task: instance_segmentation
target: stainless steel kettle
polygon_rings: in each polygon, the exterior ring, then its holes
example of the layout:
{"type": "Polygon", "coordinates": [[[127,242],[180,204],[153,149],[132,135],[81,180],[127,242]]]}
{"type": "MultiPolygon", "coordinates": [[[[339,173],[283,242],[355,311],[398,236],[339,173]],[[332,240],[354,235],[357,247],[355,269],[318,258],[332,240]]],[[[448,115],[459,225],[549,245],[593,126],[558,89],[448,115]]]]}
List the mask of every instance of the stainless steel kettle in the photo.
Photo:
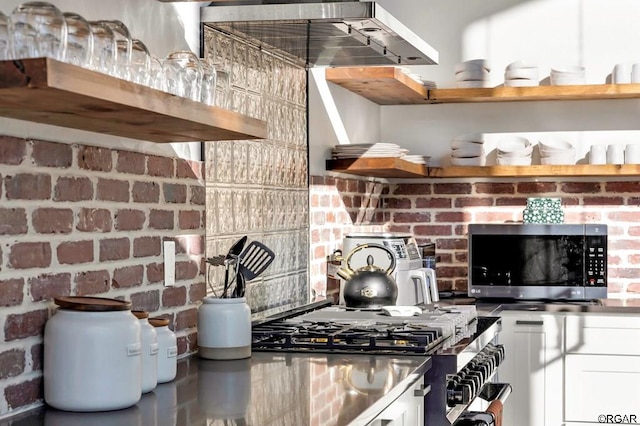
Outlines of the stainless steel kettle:
{"type": "Polygon", "coordinates": [[[384,246],[377,244],[370,243],[360,245],[352,249],[345,260],[345,265],[338,270],[337,274],[346,281],[343,288],[343,295],[346,307],[354,309],[380,309],[384,306],[395,305],[398,295],[398,289],[397,284],[391,275],[395,269],[396,263],[394,254],[391,250],[384,246]],[[369,255],[367,258],[367,265],[354,271],[351,267],[350,260],[355,253],[368,248],[380,249],[386,252],[390,260],[390,264],[386,270],[378,267],[373,264],[373,256],[369,255]]]}

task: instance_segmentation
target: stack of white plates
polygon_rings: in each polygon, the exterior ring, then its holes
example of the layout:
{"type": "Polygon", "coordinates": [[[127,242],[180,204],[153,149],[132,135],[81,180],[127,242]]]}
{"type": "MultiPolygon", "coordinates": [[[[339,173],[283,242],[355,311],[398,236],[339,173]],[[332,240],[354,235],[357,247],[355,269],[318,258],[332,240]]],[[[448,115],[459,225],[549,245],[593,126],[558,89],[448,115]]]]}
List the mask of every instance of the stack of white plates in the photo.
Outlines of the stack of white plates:
{"type": "Polygon", "coordinates": [[[538,70],[537,66],[527,64],[521,61],[517,61],[508,65],[505,70],[505,81],[504,85],[507,87],[524,87],[537,86],[539,85],[538,74],[538,70]]]}
{"type": "Polygon", "coordinates": [[[406,155],[402,157],[404,160],[415,163],[424,165],[428,165],[429,162],[431,157],[429,156],[413,154],[411,155],[406,155]]]}
{"type": "Polygon", "coordinates": [[[518,136],[512,136],[501,139],[497,144],[497,165],[531,165],[531,158],[533,147],[528,139],[518,136]]]}
{"type": "Polygon", "coordinates": [[[547,138],[539,141],[538,147],[540,154],[540,161],[542,165],[559,164],[575,164],[576,149],[570,142],[560,139],[547,138]]]}
{"type": "Polygon", "coordinates": [[[386,157],[390,157],[399,158],[406,154],[409,150],[403,149],[398,145],[391,143],[377,143],[373,144],[353,144],[337,145],[332,148],[332,158],[336,159],[351,158],[363,158],[386,157]]]}
{"type": "Polygon", "coordinates": [[[490,68],[486,60],[482,59],[476,59],[467,61],[457,64],[454,68],[457,87],[462,88],[470,88],[489,87],[490,68]]]}
{"type": "Polygon", "coordinates": [[[453,166],[484,166],[486,163],[486,154],[484,144],[484,135],[480,134],[470,134],[456,137],[451,141],[451,151],[450,164],[453,166]]]}
{"type": "Polygon", "coordinates": [[[551,69],[550,77],[550,81],[551,85],[580,85],[585,84],[585,67],[581,66],[567,66],[563,67],[556,67],[551,69]]]}

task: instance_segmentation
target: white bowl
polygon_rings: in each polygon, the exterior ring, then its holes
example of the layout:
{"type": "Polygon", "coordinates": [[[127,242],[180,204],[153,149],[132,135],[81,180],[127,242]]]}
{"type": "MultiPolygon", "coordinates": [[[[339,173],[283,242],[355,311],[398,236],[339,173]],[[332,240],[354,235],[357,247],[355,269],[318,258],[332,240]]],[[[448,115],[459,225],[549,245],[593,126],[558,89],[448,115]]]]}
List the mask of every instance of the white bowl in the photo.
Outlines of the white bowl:
{"type": "Polygon", "coordinates": [[[550,75],[550,81],[551,85],[558,86],[580,85],[584,85],[586,81],[584,77],[573,77],[575,76],[567,77],[558,76],[550,75]]]}
{"type": "Polygon", "coordinates": [[[489,72],[491,69],[489,65],[487,60],[483,59],[472,59],[474,60],[469,60],[459,63],[454,66],[454,72],[457,73],[467,70],[476,69],[484,69],[489,72]]]}
{"type": "Polygon", "coordinates": [[[539,86],[539,81],[537,80],[519,79],[515,79],[511,80],[505,80],[504,84],[506,88],[507,87],[532,87],[539,86]]]}
{"type": "Polygon", "coordinates": [[[471,133],[467,134],[464,134],[456,136],[451,140],[454,141],[462,141],[466,142],[483,143],[485,142],[484,135],[485,134],[479,133],[471,133]]]}
{"type": "Polygon", "coordinates": [[[450,157],[450,164],[453,166],[484,166],[486,163],[486,156],[481,156],[479,157],[465,157],[467,158],[450,157]]]}
{"type": "Polygon", "coordinates": [[[477,147],[481,147],[483,146],[483,142],[479,141],[459,140],[453,139],[450,144],[451,148],[451,149],[455,150],[470,147],[472,148],[477,147]]]}
{"type": "Polygon", "coordinates": [[[505,80],[521,79],[534,80],[538,80],[538,67],[530,67],[528,68],[516,68],[510,69],[505,71],[505,80]]]}
{"type": "Polygon", "coordinates": [[[490,75],[488,71],[482,68],[474,69],[467,70],[457,73],[456,73],[455,77],[457,81],[461,81],[484,80],[488,80],[490,75]]]}
{"type": "Polygon", "coordinates": [[[518,136],[509,136],[501,138],[496,145],[498,151],[505,153],[520,152],[532,147],[530,141],[526,138],[518,136]]]}
{"type": "Polygon", "coordinates": [[[489,81],[487,80],[467,80],[465,81],[457,81],[456,85],[457,85],[458,88],[482,88],[489,87],[489,81]]]}
{"type": "Polygon", "coordinates": [[[575,156],[552,156],[550,157],[540,157],[540,161],[542,165],[570,165],[575,164],[575,156]]]}
{"type": "Polygon", "coordinates": [[[531,165],[532,160],[530,156],[523,156],[505,157],[498,155],[497,158],[497,165],[531,165]]]}
{"type": "Polygon", "coordinates": [[[457,149],[451,149],[451,157],[463,158],[468,157],[475,157],[485,155],[484,144],[472,144],[476,146],[471,145],[457,149]]]}
{"type": "Polygon", "coordinates": [[[542,139],[538,142],[540,152],[541,151],[561,151],[559,152],[566,151],[575,151],[574,145],[570,142],[562,139],[550,138],[542,139]]]}
{"type": "Polygon", "coordinates": [[[517,60],[509,64],[505,67],[505,70],[509,70],[517,68],[533,68],[538,66],[531,64],[529,64],[521,60],[517,60]]]}
{"type": "Polygon", "coordinates": [[[569,76],[584,77],[586,70],[584,66],[574,66],[570,65],[568,66],[564,66],[552,67],[550,75],[558,75],[569,76]]]}

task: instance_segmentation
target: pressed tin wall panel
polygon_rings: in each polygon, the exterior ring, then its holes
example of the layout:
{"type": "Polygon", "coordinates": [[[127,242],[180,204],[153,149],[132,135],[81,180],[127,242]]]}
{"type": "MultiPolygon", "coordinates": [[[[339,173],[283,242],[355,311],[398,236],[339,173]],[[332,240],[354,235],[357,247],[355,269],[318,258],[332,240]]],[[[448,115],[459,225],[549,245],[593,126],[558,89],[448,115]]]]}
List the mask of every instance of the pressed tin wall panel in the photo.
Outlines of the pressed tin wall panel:
{"type": "MultiPolygon", "coordinates": [[[[247,299],[255,317],[270,314],[309,302],[308,270],[309,224],[306,106],[306,71],[272,55],[205,27],[205,60],[217,66],[218,74],[216,105],[267,121],[268,139],[256,141],[222,141],[205,143],[206,183],[206,257],[227,253],[232,244],[244,235],[264,243],[276,253],[276,259],[263,275],[248,283],[247,299]]],[[[224,280],[224,267],[208,267],[207,281],[209,295],[221,294],[224,280]]]]}

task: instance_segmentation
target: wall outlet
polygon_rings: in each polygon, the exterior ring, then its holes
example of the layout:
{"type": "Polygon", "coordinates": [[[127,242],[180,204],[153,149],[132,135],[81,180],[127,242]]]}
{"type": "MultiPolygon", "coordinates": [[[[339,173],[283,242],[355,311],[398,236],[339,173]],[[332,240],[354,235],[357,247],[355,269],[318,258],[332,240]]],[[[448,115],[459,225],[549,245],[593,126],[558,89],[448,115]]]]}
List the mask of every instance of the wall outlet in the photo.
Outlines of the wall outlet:
{"type": "Polygon", "coordinates": [[[175,283],[175,241],[163,241],[164,265],[164,286],[173,286],[175,283]]]}

